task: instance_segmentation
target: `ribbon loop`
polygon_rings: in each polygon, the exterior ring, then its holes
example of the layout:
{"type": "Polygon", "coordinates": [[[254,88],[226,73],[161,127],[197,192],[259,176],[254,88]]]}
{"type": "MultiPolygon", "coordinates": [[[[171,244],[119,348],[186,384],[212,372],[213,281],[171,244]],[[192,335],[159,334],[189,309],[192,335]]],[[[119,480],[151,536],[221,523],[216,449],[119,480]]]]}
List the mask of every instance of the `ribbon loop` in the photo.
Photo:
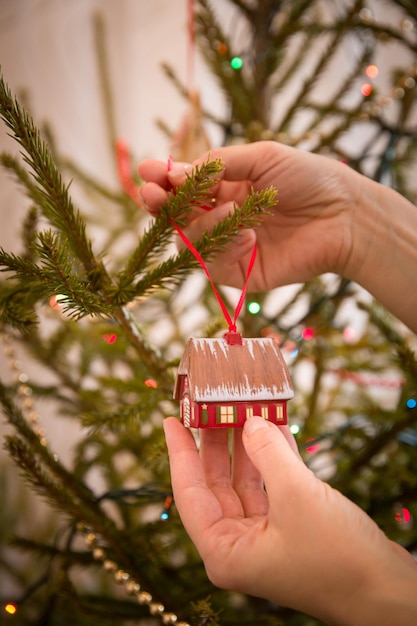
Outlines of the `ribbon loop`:
{"type": "Polygon", "coordinates": [[[172,218],[168,218],[186,246],[198,261],[209,281],[229,328],[229,332],[236,332],[237,329],[236,324],[237,320],[243,306],[244,301],[250,276],[255,263],[257,252],[257,247],[255,243],[251,256],[248,267],[243,288],[238,302],[235,309],[233,319],[232,319],[226,306],[212,278],[205,262],[201,255],[179,226],[175,222],[172,218]]]}

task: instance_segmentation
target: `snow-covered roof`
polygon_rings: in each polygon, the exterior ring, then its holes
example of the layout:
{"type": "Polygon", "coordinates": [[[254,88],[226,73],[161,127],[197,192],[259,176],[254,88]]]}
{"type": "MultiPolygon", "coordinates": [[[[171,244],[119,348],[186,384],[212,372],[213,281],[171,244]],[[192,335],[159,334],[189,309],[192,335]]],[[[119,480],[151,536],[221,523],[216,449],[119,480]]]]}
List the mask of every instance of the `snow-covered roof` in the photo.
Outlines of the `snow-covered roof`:
{"type": "Polygon", "coordinates": [[[178,369],[174,397],[179,398],[180,381],[183,376],[188,375],[191,396],[198,402],[224,402],[270,400],[288,400],[294,395],[287,367],[278,345],[270,338],[260,339],[243,339],[243,345],[229,345],[224,338],[209,338],[205,339],[189,339],[178,369]]]}

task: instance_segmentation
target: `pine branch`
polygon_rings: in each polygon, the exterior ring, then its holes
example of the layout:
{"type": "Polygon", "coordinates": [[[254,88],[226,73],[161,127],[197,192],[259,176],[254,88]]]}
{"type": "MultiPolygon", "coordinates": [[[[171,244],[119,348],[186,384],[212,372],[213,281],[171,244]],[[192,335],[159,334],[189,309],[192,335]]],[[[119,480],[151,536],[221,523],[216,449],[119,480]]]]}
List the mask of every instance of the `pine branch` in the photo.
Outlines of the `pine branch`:
{"type": "MultiPolygon", "coordinates": [[[[209,261],[213,256],[223,250],[228,245],[233,245],[233,241],[238,235],[242,228],[253,228],[260,224],[270,208],[276,205],[276,191],[273,187],[257,192],[252,191],[241,207],[235,207],[234,211],[226,218],[215,226],[210,233],[206,232],[194,245],[205,261],[209,261]]],[[[135,284],[136,296],[148,294],[158,287],[174,284],[187,272],[191,269],[199,267],[199,263],[188,249],[182,249],[176,255],[172,256],[146,275],[135,284]]]]}
{"type": "Polygon", "coordinates": [[[65,245],[62,235],[51,231],[46,231],[38,234],[38,241],[33,244],[33,249],[39,258],[39,266],[30,260],[13,254],[9,254],[0,248],[0,271],[7,272],[13,272],[11,278],[19,283],[17,290],[29,290],[30,294],[30,300],[26,298],[27,302],[34,303],[34,295],[37,300],[50,297],[56,293],[64,296],[61,301],[65,312],[71,317],[77,319],[88,314],[104,315],[110,313],[111,309],[100,296],[90,289],[90,284],[81,278],[83,273],[77,266],[65,245]]]}
{"type": "Polygon", "coordinates": [[[33,120],[13,97],[1,74],[0,77],[0,114],[6,124],[11,131],[11,136],[15,138],[24,150],[23,158],[31,170],[35,183],[28,184],[24,177],[15,169],[26,188],[28,195],[37,204],[51,224],[61,232],[75,256],[81,261],[92,287],[96,288],[102,283],[105,276],[105,272],[101,262],[97,261],[93,253],[91,243],[86,236],[86,227],[78,211],[74,207],[68,193],[68,187],[64,185],[61,176],[54,163],[48,147],[41,138],[39,130],[35,126],[33,120]]]}
{"type": "MultiPolygon", "coordinates": [[[[175,193],[171,192],[168,200],[162,208],[158,217],[142,236],[138,245],[128,261],[126,267],[119,275],[118,285],[112,288],[111,296],[118,301],[121,294],[125,294],[133,288],[134,280],[138,275],[158,260],[171,241],[173,228],[171,220],[181,226],[192,210],[202,204],[206,203],[211,189],[215,183],[222,169],[221,160],[209,161],[195,168],[191,175],[187,175],[185,182],[176,189],[175,193]]],[[[122,295],[121,302],[126,302],[126,297],[122,295]]]]}

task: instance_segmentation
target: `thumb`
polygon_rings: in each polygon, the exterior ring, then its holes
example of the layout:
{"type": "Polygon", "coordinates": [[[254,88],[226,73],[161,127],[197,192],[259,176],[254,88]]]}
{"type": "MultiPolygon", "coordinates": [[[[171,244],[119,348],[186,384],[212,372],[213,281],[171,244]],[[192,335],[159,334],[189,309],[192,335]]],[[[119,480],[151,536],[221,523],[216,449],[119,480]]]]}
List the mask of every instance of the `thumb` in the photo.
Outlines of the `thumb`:
{"type": "Polygon", "coordinates": [[[304,472],[306,478],[312,474],[304,464],[295,447],[292,446],[286,433],[281,432],[280,428],[255,415],[246,421],[243,430],[243,442],[246,452],[253,464],[262,476],[267,492],[273,497],[274,491],[278,495],[282,490],[282,481],[289,482],[303,478],[304,472]]]}

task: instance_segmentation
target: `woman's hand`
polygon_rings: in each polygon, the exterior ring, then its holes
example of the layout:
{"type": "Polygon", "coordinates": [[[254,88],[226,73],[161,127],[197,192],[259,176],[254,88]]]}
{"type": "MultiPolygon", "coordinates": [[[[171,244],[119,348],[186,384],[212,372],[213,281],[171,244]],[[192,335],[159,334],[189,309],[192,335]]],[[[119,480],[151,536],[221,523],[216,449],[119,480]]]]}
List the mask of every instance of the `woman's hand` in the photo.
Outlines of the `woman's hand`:
{"type": "Polygon", "coordinates": [[[244,230],[228,249],[216,257],[209,267],[214,281],[241,288],[255,241],[258,247],[257,259],[248,284],[249,291],[265,291],[286,284],[306,281],[325,272],[334,272],[359,283],[413,330],[417,330],[417,208],[398,193],[359,174],[338,161],[292,148],[273,142],[259,142],[250,144],[220,148],[211,151],[193,164],[174,163],[171,171],[160,161],[144,161],[139,167],[139,173],[146,182],[141,189],[142,199],[151,212],[156,212],[167,197],[167,190],[179,185],[193,166],[211,158],[220,158],[224,164],[222,178],[212,191],[217,204],[210,212],[196,210],[186,230],[188,237],[193,241],[233,210],[234,203],[240,205],[252,187],[257,191],[273,185],[277,190],[278,201],[272,212],[256,230],[244,230]]]}
{"type": "Polygon", "coordinates": [[[204,561],[209,578],[217,586],[269,599],[281,605],[300,610],[332,624],[362,626],[411,626],[417,624],[417,566],[409,554],[389,540],[363,511],[325,483],[316,478],[301,460],[294,441],[287,427],[279,428],[258,417],[248,419],[243,430],[234,430],[234,445],[231,465],[228,444],[228,431],[223,429],[201,430],[201,448],[197,450],[192,434],[175,418],[168,418],[164,423],[169,453],[175,502],[185,527],[204,561]]]}
{"type": "MultiPolygon", "coordinates": [[[[255,240],[258,246],[258,260],[252,273],[249,289],[253,291],[267,290],[283,284],[304,281],[326,271],[344,272],[351,247],[351,221],[357,187],[348,184],[348,177],[355,174],[345,166],[333,160],[304,152],[272,142],[260,142],[241,146],[235,146],[213,150],[194,163],[198,164],[209,158],[220,158],[224,164],[222,179],[213,189],[213,196],[217,204],[211,211],[196,211],[186,230],[188,237],[194,240],[233,210],[233,204],[241,205],[251,189],[260,190],[273,185],[277,189],[278,201],[272,216],[268,216],[256,230],[244,230],[236,241],[210,265],[213,280],[241,287],[255,240]]],[[[184,182],[186,173],[191,171],[192,165],[174,162],[172,170],[168,172],[166,164],[159,161],[149,160],[139,165],[139,173],[148,183],[141,188],[142,197],[151,212],[155,212],[166,199],[167,190],[184,182]]]]}

